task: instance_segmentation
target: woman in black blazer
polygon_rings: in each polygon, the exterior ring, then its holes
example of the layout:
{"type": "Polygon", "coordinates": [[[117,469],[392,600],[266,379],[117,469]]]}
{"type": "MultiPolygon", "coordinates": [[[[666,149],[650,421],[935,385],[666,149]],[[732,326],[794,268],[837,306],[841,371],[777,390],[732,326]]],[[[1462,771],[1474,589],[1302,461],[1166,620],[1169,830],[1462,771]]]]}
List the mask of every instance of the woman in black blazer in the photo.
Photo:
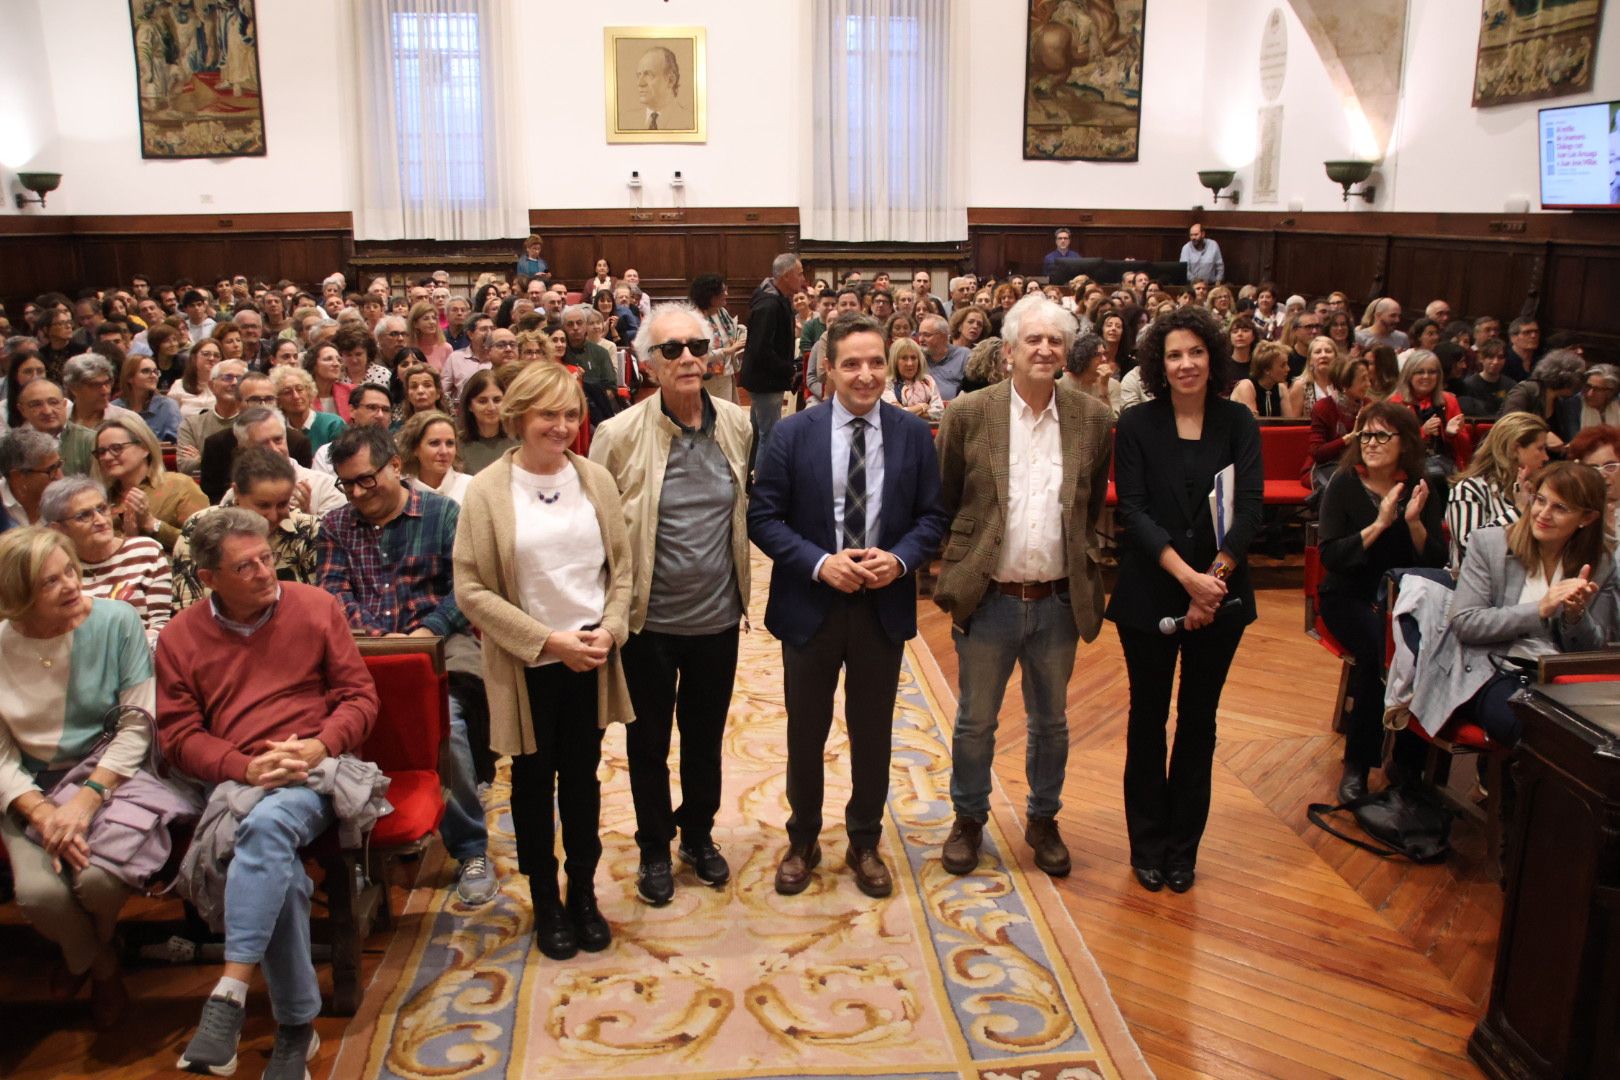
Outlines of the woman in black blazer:
{"type": "Polygon", "coordinates": [[[1261,523],[1263,472],[1257,421],[1247,407],[1222,397],[1231,347],[1215,318],[1203,308],[1185,307],[1159,317],[1140,334],[1135,353],[1144,387],[1154,398],[1121,414],[1117,425],[1115,472],[1122,540],[1118,581],[1105,616],[1117,624],[1131,685],[1124,791],[1133,870],[1144,889],[1183,892],[1192,887],[1198,845],[1208,817],[1218,701],[1245,626],[1257,617],[1245,554],[1261,523]],[[1217,472],[1230,465],[1235,469],[1230,528],[1219,544],[1209,499],[1217,472]],[[1178,654],[1182,665],[1174,747],[1166,773],[1166,727],[1178,654]],[[1160,619],[1185,619],[1173,633],[1161,633],[1160,619]]]}

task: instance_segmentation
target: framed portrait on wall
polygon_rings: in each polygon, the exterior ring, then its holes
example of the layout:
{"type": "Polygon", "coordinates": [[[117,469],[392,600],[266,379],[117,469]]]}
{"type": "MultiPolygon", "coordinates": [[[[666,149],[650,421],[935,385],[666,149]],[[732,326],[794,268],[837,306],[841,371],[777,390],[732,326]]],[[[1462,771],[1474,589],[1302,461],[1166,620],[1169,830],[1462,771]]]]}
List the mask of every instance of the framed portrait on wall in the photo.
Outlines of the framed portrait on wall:
{"type": "Polygon", "coordinates": [[[700,143],[706,141],[706,35],[702,27],[605,27],[605,87],[607,142],[612,143],[700,143]]]}
{"type": "Polygon", "coordinates": [[[259,66],[255,0],[129,0],[137,81],[142,157],[150,159],[263,156],[266,152],[259,66]]]}
{"type": "Polygon", "coordinates": [[[1142,95],[1142,66],[1146,0],[1028,0],[1023,158],[1044,160],[1137,161],[1142,95]]]}

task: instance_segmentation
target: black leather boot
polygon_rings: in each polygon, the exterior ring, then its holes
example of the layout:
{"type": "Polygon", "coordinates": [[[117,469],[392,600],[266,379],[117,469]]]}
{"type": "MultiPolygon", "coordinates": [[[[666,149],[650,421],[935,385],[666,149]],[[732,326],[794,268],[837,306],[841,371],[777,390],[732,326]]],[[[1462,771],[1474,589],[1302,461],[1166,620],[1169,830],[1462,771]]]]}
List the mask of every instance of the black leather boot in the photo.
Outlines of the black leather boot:
{"type": "Polygon", "coordinates": [[[531,880],[535,924],[534,935],[537,948],[548,958],[561,961],[575,957],[579,946],[574,927],[558,896],[557,888],[554,882],[538,882],[531,880]]]}
{"type": "Polygon", "coordinates": [[[598,952],[607,948],[612,942],[612,933],[609,925],[598,909],[593,883],[576,884],[570,880],[567,891],[566,910],[574,932],[574,938],[580,948],[590,952],[598,952]]]}

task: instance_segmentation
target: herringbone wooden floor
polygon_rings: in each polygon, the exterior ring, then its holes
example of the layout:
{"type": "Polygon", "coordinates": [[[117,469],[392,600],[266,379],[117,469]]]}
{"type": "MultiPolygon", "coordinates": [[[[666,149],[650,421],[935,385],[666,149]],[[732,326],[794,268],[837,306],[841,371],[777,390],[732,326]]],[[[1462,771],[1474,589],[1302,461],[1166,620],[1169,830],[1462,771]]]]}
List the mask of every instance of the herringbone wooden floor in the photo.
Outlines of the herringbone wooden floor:
{"type": "MultiPolygon", "coordinates": [[[[1297,568],[1261,572],[1260,620],[1248,630],[1223,699],[1211,818],[1194,890],[1183,896],[1142,892],[1130,875],[1121,797],[1127,688],[1120,649],[1111,628],[1081,650],[1068,698],[1072,751],[1061,824],[1075,855],[1075,872],[1060,885],[1066,901],[1151,1066],[1163,1078],[1477,1077],[1463,1049],[1488,987],[1502,899],[1484,869],[1480,829],[1463,823],[1456,832],[1457,853],[1442,867],[1381,862],[1307,825],[1304,805],[1329,796],[1338,778],[1339,740],[1327,730],[1336,676],[1320,646],[1304,636],[1297,568]]],[[[210,967],[144,968],[129,980],[138,1001],[127,1024],[103,1036],[90,1031],[83,1005],[65,1009],[45,1004],[43,971],[51,952],[18,926],[14,907],[0,910],[5,956],[0,975],[6,1037],[0,1040],[0,1077],[168,1077],[216,970],[210,967]]],[[[1016,677],[1002,711],[996,773],[1022,807],[1023,715],[1016,677]]],[[[941,690],[954,691],[956,662],[945,617],[923,600],[921,642],[939,663],[941,690]]],[[[316,1077],[328,1076],[345,1020],[325,1017],[317,1023],[326,1044],[313,1064],[316,1077]]],[[[262,995],[256,993],[245,1042],[265,1046],[271,1030],[262,995]]],[[[365,962],[368,978],[386,938],[377,935],[365,962]]],[[[244,1075],[255,1075],[264,1058],[257,1050],[243,1060],[244,1075]]]]}
{"type": "MultiPolygon", "coordinates": [[[[1068,695],[1071,755],[1060,824],[1075,856],[1075,871],[1060,888],[1148,1060],[1160,1077],[1479,1077],[1463,1048],[1488,994],[1502,896],[1483,859],[1482,828],[1459,822],[1454,839],[1459,849],[1445,865],[1421,867],[1377,859],[1317,830],[1306,821],[1307,803],[1328,800],[1337,784],[1342,741],[1328,730],[1338,671],[1320,645],[1304,635],[1298,569],[1281,568],[1259,572],[1260,620],[1248,629],[1222,700],[1211,813],[1194,890],[1184,895],[1143,892],[1131,876],[1123,815],[1122,785],[1128,689],[1118,640],[1108,623],[1098,641],[1082,646],[1068,695]]],[[[1016,674],[1000,715],[996,772],[1022,814],[1024,726],[1016,674]]],[[[949,687],[955,685],[956,661],[946,617],[925,601],[920,610],[921,633],[949,687]]]]}

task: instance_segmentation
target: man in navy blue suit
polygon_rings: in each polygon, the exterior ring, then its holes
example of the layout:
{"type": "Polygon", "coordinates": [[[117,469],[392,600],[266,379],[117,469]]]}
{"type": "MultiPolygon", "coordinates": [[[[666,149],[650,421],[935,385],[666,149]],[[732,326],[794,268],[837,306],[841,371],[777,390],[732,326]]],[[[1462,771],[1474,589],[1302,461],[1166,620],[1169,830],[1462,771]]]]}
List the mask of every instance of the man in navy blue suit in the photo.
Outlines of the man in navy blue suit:
{"type": "Polygon", "coordinates": [[[936,553],[947,525],[932,434],[926,421],[880,400],[887,378],[882,328],[872,317],[851,313],[836,319],[825,334],[832,402],[797,414],[779,424],[761,456],[748,515],[750,538],[775,562],[765,620],[768,630],[782,642],[788,731],[789,847],[776,872],[775,889],[786,896],[804,891],[819,860],[824,786],[823,758],[840,670],[845,675],[845,717],[850,743],[852,793],[846,807],[847,859],[860,889],[871,897],[889,896],[893,881],[877,850],[888,789],[892,721],[904,642],[916,634],[915,570],[936,553]]]}

